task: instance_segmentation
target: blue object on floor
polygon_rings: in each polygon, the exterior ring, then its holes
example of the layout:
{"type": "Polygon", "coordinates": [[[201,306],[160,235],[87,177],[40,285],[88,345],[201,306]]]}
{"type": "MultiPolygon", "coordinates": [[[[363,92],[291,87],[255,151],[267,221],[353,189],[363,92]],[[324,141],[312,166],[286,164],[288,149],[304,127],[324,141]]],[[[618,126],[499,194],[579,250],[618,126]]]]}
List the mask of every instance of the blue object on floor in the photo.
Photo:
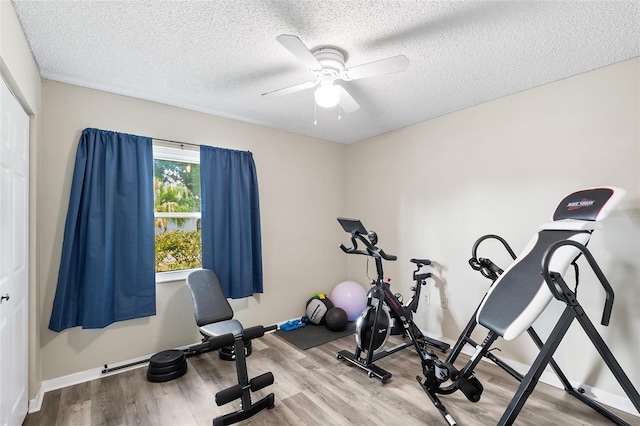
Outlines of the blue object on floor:
{"type": "Polygon", "coordinates": [[[288,331],[297,329],[305,326],[306,325],[303,321],[299,320],[293,320],[285,323],[280,326],[279,329],[284,331],[288,331]]]}

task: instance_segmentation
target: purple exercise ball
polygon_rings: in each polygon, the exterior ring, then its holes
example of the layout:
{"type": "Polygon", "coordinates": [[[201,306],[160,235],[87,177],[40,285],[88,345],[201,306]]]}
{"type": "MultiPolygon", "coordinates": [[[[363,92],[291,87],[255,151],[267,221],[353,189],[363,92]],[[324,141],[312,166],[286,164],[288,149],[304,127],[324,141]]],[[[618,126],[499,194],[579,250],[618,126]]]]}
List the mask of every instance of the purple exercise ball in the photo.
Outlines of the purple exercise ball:
{"type": "Polygon", "coordinates": [[[367,297],[365,289],[358,283],[353,281],[344,281],[335,286],[331,294],[330,299],[336,307],[342,308],[346,312],[348,321],[355,321],[360,316],[366,305],[367,297]]]}

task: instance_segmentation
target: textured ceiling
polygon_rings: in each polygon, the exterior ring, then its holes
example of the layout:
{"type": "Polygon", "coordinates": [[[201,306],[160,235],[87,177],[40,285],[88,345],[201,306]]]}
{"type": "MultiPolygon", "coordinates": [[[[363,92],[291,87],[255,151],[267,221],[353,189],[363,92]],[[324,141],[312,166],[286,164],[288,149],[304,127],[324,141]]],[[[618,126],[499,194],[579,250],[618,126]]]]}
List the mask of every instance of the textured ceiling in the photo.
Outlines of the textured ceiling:
{"type": "Polygon", "coordinates": [[[270,0],[158,1],[12,1],[43,78],[140,98],[347,144],[487,101],[639,56],[640,52],[640,1],[416,1],[406,0],[384,1],[346,0],[334,1],[270,0]],[[348,67],[402,54],[411,61],[406,71],[342,83],[361,108],[338,119],[338,110],[317,107],[317,122],[314,126],[315,108],[311,89],[283,97],[264,99],[260,94],[314,79],[312,73],[275,39],[280,34],[295,34],[311,49],[321,46],[336,46],[346,52],[348,67]]]}

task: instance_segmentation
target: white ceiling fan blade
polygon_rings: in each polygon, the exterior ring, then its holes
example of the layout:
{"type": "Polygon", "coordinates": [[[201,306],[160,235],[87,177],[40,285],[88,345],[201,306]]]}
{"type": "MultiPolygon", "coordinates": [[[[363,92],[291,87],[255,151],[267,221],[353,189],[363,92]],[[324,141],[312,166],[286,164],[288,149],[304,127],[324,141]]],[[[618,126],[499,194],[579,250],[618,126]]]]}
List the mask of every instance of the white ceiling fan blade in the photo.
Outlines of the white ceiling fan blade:
{"type": "Polygon", "coordinates": [[[285,34],[283,34],[275,38],[280,43],[311,70],[314,71],[318,71],[322,69],[322,65],[320,63],[302,41],[297,36],[285,34]]]}
{"type": "Polygon", "coordinates": [[[340,98],[339,105],[346,113],[350,113],[356,111],[361,107],[359,105],[344,88],[340,85],[335,85],[340,88],[340,98]]]}
{"type": "Polygon", "coordinates": [[[364,78],[372,76],[404,71],[408,68],[410,61],[403,55],[396,56],[376,61],[356,66],[347,70],[345,70],[346,80],[352,80],[364,78]]]}
{"type": "Polygon", "coordinates": [[[318,80],[314,82],[307,82],[284,88],[275,90],[270,92],[264,93],[261,96],[266,98],[271,97],[277,97],[286,95],[307,89],[313,87],[318,84],[318,80]]]}

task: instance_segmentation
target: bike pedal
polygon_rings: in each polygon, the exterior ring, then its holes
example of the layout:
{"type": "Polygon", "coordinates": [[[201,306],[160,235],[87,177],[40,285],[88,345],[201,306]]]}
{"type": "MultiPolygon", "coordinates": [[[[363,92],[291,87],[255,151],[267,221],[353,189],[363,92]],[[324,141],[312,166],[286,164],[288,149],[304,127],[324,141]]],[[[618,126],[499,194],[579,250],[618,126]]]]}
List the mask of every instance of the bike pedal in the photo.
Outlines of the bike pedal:
{"type": "Polygon", "coordinates": [[[468,400],[475,403],[479,401],[484,388],[480,381],[474,376],[466,377],[462,376],[457,381],[457,387],[461,390],[468,400]]]}

